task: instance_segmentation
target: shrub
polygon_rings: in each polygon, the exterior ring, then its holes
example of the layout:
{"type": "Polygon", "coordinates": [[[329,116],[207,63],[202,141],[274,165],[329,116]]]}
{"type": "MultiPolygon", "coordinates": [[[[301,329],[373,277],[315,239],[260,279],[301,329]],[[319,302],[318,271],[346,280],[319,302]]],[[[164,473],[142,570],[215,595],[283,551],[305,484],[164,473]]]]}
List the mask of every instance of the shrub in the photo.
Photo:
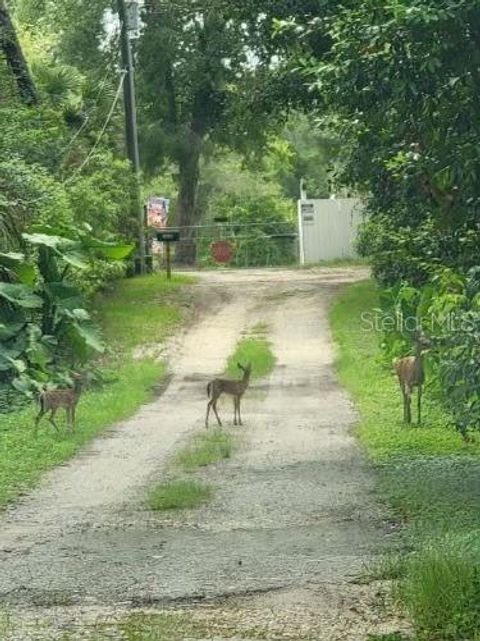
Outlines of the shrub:
{"type": "Polygon", "coordinates": [[[421,554],[413,556],[408,564],[406,582],[401,591],[413,620],[420,639],[442,639],[446,641],[455,641],[459,639],[472,639],[474,634],[479,634],[480,608],[480,555],[479,540],[474,546],[471,541],[465,541],[455,538],[450,544],[423,550],[421,554]]]}

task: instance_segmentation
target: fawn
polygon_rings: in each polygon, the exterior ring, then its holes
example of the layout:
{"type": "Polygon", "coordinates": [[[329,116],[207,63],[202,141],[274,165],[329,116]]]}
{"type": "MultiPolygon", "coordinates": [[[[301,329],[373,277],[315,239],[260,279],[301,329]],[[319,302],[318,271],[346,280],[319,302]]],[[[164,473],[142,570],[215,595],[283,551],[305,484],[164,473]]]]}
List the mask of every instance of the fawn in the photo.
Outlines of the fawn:
{"type": "Polygon", "coordinates": [[[237,412],[239,424],[242,425],[241,415],[240,411],[241,399],[249,384],[252,367],[250,363],[245,366],[238,363],[238,367],[243,373],[242,380],[215,379],[208,384],[207,389],[209,400],[207,407],[206,422],[207,429],[210,410],[212,407],[218,422],[219,426],[222,426],[217,410],[217,401],[223,393],[233,396],[234,404],[234,425],[237,425],[237,412]]]}
{"type": "Polygon", "coordinates": [[[40,410],[35,421],[35,434],[37,433],[39,422],[46,413],[50,412],[49,420],[58,433],[58,428],[54,420],[56,412],[60,408],[66,409],[67,423],[73,433],[75,426],[75,414],[76,408],[83,390],[84,380],[82,375],[76,373],[72,375],[74,385],[72,389],[57,389],[44,391],[39,398],[40,410]]]}
{"type": "Polygon", "coordinates": [[[414,387],[417,388],[418,418],[418,424],[421,425],[421,406],[423,387],[425,380],[424,361],[423,363],[424,351],[431,346],[429,339],[420,332],[415,333],[415,355],[401,358],[394,362],[395,369],[400,385],[403,397],[404,421],[409,424],[412,422],[411,409],[411,398],[414,387]]]}

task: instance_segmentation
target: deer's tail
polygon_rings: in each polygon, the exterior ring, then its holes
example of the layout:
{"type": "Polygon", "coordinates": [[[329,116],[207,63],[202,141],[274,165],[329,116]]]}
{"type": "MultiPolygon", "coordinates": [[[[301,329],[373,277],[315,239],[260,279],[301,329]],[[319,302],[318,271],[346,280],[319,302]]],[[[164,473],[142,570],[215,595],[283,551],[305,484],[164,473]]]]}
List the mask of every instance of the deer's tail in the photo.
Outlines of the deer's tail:
{"type": "Polygon", "coordinates": [[[207,386],[207,395],[209,399],[211,396],[212,384],[210,381],[207,386]]]}

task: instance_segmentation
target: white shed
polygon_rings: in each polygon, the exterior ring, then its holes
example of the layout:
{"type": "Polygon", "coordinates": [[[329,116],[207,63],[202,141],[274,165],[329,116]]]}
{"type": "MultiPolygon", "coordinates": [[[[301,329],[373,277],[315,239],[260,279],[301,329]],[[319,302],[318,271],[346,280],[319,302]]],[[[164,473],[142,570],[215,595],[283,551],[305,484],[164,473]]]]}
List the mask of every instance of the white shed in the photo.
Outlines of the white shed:
{"type": "Polygon", "coordinates": [[[342,259],[352,259],[357,257],[355,245],[359,225],[363,219],[361,201],[353,198],[342,198],[340,199],[317,199],[299,200],[298,205],[300,260],[301,264],[311,264],[323,261],[342,259]]]}

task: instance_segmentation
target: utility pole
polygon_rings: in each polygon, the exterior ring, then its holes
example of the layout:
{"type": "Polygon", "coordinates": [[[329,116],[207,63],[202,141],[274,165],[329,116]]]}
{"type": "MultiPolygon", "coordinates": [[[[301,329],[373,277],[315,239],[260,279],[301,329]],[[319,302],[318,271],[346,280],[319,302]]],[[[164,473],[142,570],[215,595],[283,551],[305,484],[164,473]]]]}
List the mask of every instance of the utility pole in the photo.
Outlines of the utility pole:
{"type": "Polygon", "coordinates": [[[125,0],[117,0],[117,5],[121,28],[121,43],[122,61],[126,74],[124,82],[124,96],[126,127],[127,153],[132,166],[135,177],[135,190],[134,199],[136,214],[138,218],[138,244],[140,273],[144,273],[146,269],[146,257],[144,208],[141,200],[140,179],[140,163],[137,125],[133,58],[129,33],[125,0]]]}

